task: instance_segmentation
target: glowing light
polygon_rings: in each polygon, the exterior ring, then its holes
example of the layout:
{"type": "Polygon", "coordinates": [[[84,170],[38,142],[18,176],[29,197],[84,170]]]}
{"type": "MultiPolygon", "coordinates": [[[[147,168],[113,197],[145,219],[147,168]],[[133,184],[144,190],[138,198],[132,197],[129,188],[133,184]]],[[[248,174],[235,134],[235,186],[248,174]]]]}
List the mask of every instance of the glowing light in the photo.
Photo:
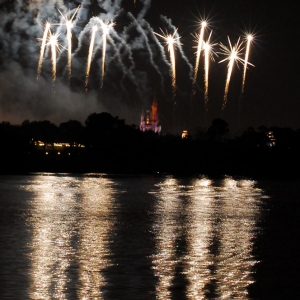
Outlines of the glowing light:
{"type": "Polygon", "coordinates": [[[175,58],[175,54],[176,44],[180,42],[179,41],[180,37],[175,37],[176,34],[178,29],[177,28],[173,34],[174,35],[170,35],[166,34],[161,30],[163,34],[164,35],[161,35],[157,33],[153,33],[159,36],[165,40],[168,47],[168,50],[170,54],[171,67],[172,73],[172,86],[174,91],[175,91],[176,85],[176,77],[175,58]]]}
{"type": "Polygon", "coordinates": [[[90,44],[89,49],[88,59],[87,64],[86,74],[85,87],[86,93],[88,90],[88,82],[90,70],[91,62],[92,59],[94,46],[96,30],[97,32],[98,28],[95,24],[92,28],[92,32],[90,44]]]}
{"type": "Polygon", "coordinates": [[[42,41],[42,42],[40,50],[40,55],[38,65],[37,76],[37,80],[40,75],[41,71],[42,63],[44,55],[45,48],[47,39],[48,33],[50,29],[51,25],[48,21],[47,23],[46,21],[43,35],[43,39],[37,39],[42,41]]]}
{"type": "Polygon", "coordinates": [[[211,32],[207,41],[203,41],[203,45],[205,61],[205,70],[204,79],[205,87],[204,96],[205,106],[205,110],[207,110],[207,107],[206,107],[208,100],[208,91],[209,83],[208,79],[209,73],[209,58],[214,61],[213,55],[217,55],[212,49],[213,46],[217,44],[210,44],[210,40],[212,32],[211,32]]]}
{"type": "Polygon", "coordinates": [[[62,12],[58,9],[59,12],[62,16],[65,22],[65,24],[67,31],[67,35],[68,53],[68,75],[69,83],[70,85],[71,73],[71,64],[72,48],[72,44],[71,40],[72,38],[72,34],[71,30],[73,27],[73,22],[72,22],[74,18],[77,13],[80,6],[78,6],[75,11],[71,18],[69,19],[61,13],[62,12]]]}
{"type": "Polygon", "coordinates": [[[101,83],[101,87],[103,86],[103,82],[105,69],[105,61],[106,49],[107,39],[109,32],[110,28],[115,25],[113,24],[115,23],[110,23],[106,22],[105,24],[102,20],[100,20],[103,36],[102,54],[102,70],[101,83]]]}
{"type": "Polygon", "coordinates": [[[239,57],[239,55],[242,49],[241,48],[242,44],[240,44],[240,37],[237,42],[233,47],[230,41],[229,37],[228,36],[229,48],[225,46],[225,45],[221,43],[220,46],[222,51],[221,54],[226,55],[226,58],[220,61],[219,63],[221,63],[225,61],[229,61],[228,64],[228,69],[227,74],[225,87],[223,104],[222,108],[223,110],[226,106],[227,102],[227,98],[229,86],[230,81],[234,63],[239,61],[244,63],[244,60],[239,57]]]}
{"type": "Polygon", "coordinates": [[[196,60],[194,71],[194,83],[196,80],[198,71],[200,62],[200,56],[202,48],[204,34],[204,30],[207,25],[207,22],[205,21],[204,20],[201,24],[201,29],[199,35],[197,37],[198,47],[197,45],[196,60]]]}
{"type": "Polygon", "coordinates": [[[244,92],[244,88],[245,84],[246,74],[247,65],[249,64],[248,62],[250,49],[250,45],[253,39],[253,36],[249,34],[248,36],[247,34],[247,43],[245,55],[244,64],[243,78],[242,85],[242,95],[244,92]]]}
{"type": "Polygon", "coordinates": [[[183,130],[181,138],[183,139],[188,138],[188,131],[187,130],[183,130]]]}
{"type": "MultiPolygon", "coordinates": [[[[171,20],[166,19],[163,21],[169,25],[171,34],[161,29],[160,34],[153,32],[163,39],[168,48],[167,60],[164,53],[162,58],[157,57],[162,53],[160,44],[155,37],[154,41],[158,45],[153,45],[147,31],[152,27],[144,20],[137,32],[138,38],[129,39],[127,46],[124,39],[131,35],[131,31],[126,31],[127,26],[119,26],[124,27],[124,31],[119,34],[115,31],[109,32],[114,23],[102,20],[97,17],[92,17],[96,20],[96,24],[103,34],[100,47],[102,52],[100,86],[102,89],[108,65],[106,59],[109,50],[115,51],[113,58],[119,63],[114,65],[121,69],[128,79],[135,83],[141,93],[143,88],[139,88],[143,80],[138,77],[139,72],[133,72],[134,68],[129,66],[135,66],[137,57],[134,52],[142,45],[146,46],[151,65],[155,68],[161,79],[159,83],[164,89],[164,72],[160,69],[164,65],[159,63],[159,59],[163,59],[163,63],[169,65],[168,74],[171,78],[173,95],[174,97],[176,90],[176,52],[176,47],[179,48],[181,59],[186,61],[189,73],[188,75],[192,85],[192,94],[196,91],[197,86],[196,82],[199,71],[201,55],[203,54],[204,76],[204,94],[205,106],[208,102],[209,86],[210,59],[212,59],[212,51],[210,41],[211,32],[207,40],[209,32],[208,25],[209,21],[204,20],[200,21],[199,28],[194,36],[196,40],[193,48],[196,48],[195,53],[195,66],[192,66],[189,62],[180,46],[178,31],[171,23],[171,20]],[[122,50],[126,48],[126,58],[118,52],[118,48],[122,50]],[[111,49],[106,48],[111,45],[111,49]]],[[[56,57],[58,35],[56,36],[50,32],[61,32],[61,27],[63,28],[65,41],[64,42],[67,51],[64,58],[68,57],[67,64],[69,84],[71,80],[72,58],[72,39],[73,27],[78,17],[80,6],[67,13],[63,10],[55,10],[61,20],[58,24],[47,22],[44,23],[43,37],[37,40],[41,41],[37,73],[37,80],[41,73],[42,65],[45,54],[46,45],[50,46],[46,53],[51,54],[52,66],[52,73],[53,81],[56,81],[56,61],[61,58],[56,57]],[[60,25],[59,30],[53,30],[54,25],[60,25]]],[[[226,107],[229,86],[233,70],[234,62],[242,62],[244,67],[241,93],[244,93],[246,75],[251,43],[253,40],[253,36],[249,34],[241,44],[240,40],[233,46],[228,36],[229,45],[221,45],[222,54],[227,56],[221,62],[228,61],[226,81],[222,109],[226,107]],[[246,48],[244,60],[240,56],[242,44],[246,48]]],[[[77,44],[78,49],[75,49],[73,59],[77,58],[78,65],[82,60],[81,55],[88,49],[83,49],[86,44],[86,33],[91,36],[90,41],[87,62],[85,78],[85,90],[87,93],[91,66],[94,54],[94,48],[97,41],[96,30],[90,23],[91,19],[83,22],[88,25],[81,32],[77,31],[77,44]]],[[[131,14],[132,20],[139,21],[142,19],[146,10],[144,9],[137,19],[131,14]]],[[[136,0],[134,0],[134,5],[138,5],[136,0]]],[[[148,80],[153,80],[150,75],[148,80]]],[[[122,88],[127,89],[123,85],[122,88]]]]}
{"type": "Polygon", "coordinates": [[[48,39],[48,43],[46,44],[50,45],[51,49],[52,70],[52,76],[54,82],[56,79],[56,53],[57,49],[59,51],[61,46],[58,41],[58,38],[59,34],[54,34],[49,31],[48,39]]]}

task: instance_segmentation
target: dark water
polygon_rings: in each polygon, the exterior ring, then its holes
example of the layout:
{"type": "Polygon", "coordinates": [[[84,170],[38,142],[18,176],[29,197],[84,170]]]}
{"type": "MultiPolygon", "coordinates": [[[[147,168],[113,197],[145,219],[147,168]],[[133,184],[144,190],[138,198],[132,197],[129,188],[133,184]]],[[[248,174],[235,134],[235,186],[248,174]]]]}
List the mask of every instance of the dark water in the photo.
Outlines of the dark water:
{"type": "Polygon", "coordinates": [[[299,256],[300,186],[298,181],[269,181],[259,182],[248,179],[236,179],[228,177],[216,180],[205,177],[181,178],[170,176],[124,176],[97,174],[74,175],[64,174],[34,174],[26,176],[0,176],[0,299],[300,299],[299,286],[299,256]]]}

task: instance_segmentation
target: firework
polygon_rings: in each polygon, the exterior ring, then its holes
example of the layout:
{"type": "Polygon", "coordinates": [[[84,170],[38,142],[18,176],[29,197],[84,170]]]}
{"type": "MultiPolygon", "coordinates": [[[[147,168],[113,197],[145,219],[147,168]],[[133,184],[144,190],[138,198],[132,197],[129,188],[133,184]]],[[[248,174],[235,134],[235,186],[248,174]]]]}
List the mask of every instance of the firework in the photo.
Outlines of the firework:
{"type": "Polygon", "coordinates": [[[244,92],[244,88],[246,76],[246,73],[247,65],[251,63],[248,63],[249,54],[250,50],[250,45],[253,39],[253,36],[249,34],[248,36],[247,34],[247,43],[245,55],[244,64],[243,78],[242,85],[242,95],[244,92]]]}
{"type": "Polygon", "coordinates": [[[49,31],[48,39],[48,43],[46,44],[50,45],[51,51],[52,69],[52,76],[54,82],[56,79],[56,51],[59,50],[60,50],[61,45],[59,44],[58,39],[59,34],[54,34],[49,31]]]}
{"type": "Polygon", "coordinates": [[[204,30],[207,25],[207,22],[205,21],[204,20],[201,24],[201,29],[199,35],[197,37],[198,47],[197,45],[196,60],[194,71],[194,83],[196,80],[198,71],[200,62],[200,56],[202,48],[204,34],[204,30]]]}
{"type": "Polygon", "coordinates": [[[64,20],[64,23],[66,27],[67,33],[68,57],[68,75],[69,83],[70,85],[71,73],[71,65],[72,47],[72,41],[71,43],[72,36],[73,20],[80,6],[78,6],[75,11],[71,18],[69,19],[61,13],[62,12],[58,9],[59,12],[62,16],[64,20]]]}
{"type": "Polygon", "coordinates": [[[219,63],[221,63],[225,61],[228,61],[228,68],[226,80],[224,96],[223,104],[222,109],[226,108],[227,100],[228,90],[232,72],[234,63],[236,63],[239,61],[243,63],[244,63],[244,60],[239,57],[239,55],[242,49],[241,50],[242,43],[240,43],[240,37],[237,42],[233,47],[230,41],[229,37],[228,36],[229,48],[225,46],[225,45],[221,43],[220,46],[222,51],[221,54],[226,55],[226,58],[220,61],[219,63]]]}
{"type": "Polygon", "coordinates": [[[100,20],[103,36],[102,54],[102,67],[101,84],[101,88],[103,85],[104,76],[105,68],[105,63],[106,49],[107,39],[109,32],[110,28],[115,25],[113,24],[115,23],[110,23],[106,22],[105,24],[102,20],[100,20]]]}
{"type": "Polygon", "coordinates": [[[170,35],[166,34],[161,30],[163,33],[163,35],[161,35],[157,33],[153,33],[159,36],[165,40],[168,47],[168,50],[170,54],[171,67],[172,73],[172,86],[175,91],[176,85],[176,77],[175,58],[175,54],[176,44],[179,43],[179,38],[181,37],[175,37],[176,34],[178,29],[176,29],[173,34],[174,35],[170,35]]]}
{"type": "Polygon", "coordinates": [[[95,40],[95,36],[96,32],[98,29],[97,25],[94,25],[92,28],[92,32],[90,44],[89,49],[88,59],[87,64],[86,75],[85,88],[87,93],[88,87],[88,81],[90,70],[91,62],[93,54],[94,44],[95,40]]]}
{"type": "Polygon", "coordinates": [[[208,80],[209,70],[209,59],[213,60],[214,62],[214,58],[213,55],[217,55],[212,49],[213,46],[217,44],[210,44],[210,40],[212,32],[211,32],[207,41],[203,41],[203,46],[205,62],[205,72],[204,77],[205,89],[204,93],[205,109],[207,110],[206,106],[208,101],[208,88],[209,84],[208,80]]]}
{"type": "Polygon", "coordinates": [[[48,33],[50,29],[51,25],[49,22],[46,22],[45,25],[44,33],[43,34],[43,38],[38,40],[41,40],[42,42],[40,50],[40,55],[38,65],[37,75],[37,79],[39,78],[41,71],[42,63],[44,55],[45,48],[47,40],[48,33]]]}

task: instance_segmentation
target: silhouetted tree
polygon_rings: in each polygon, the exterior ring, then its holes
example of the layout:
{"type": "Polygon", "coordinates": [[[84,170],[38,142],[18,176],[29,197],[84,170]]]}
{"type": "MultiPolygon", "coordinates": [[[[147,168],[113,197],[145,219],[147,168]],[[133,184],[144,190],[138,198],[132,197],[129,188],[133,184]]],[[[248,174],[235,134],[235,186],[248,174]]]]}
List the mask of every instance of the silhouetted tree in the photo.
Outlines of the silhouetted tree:
{"type": "Polygon", "coordinates": [[[83,139],[84,127],[79,121],[75,120],[69,120],[69,121],[61,123],[59,126],[60,134],[61,132],[61,137],[64,141],[73,142],[79,142],[83,139]]]}
{"type": "Polygon", "coordinates": [[[53,142],[57,140],[59,136],[59,134],[58,127],[54,124],[47,120],[41,121],[36,121],[30,122],[29,120],[25,120],[22,124],[22,128],[23,132],[28,139],[34,138],[36,140],[41,140],[47,142],[53,142]]]}
{"type": "Polygon", "coordinates": [[[283,128],[275,127],[271,127],[270,130],[271,131],[273,132],[275,139],[276,148],[285,149],[291,149],[295,147],[297,143],[296,137],[296,133],[293,129],[289,128],[283,128]]]}
{"type": "Polygon", "coordinates": [[[249,127],[241,136],[239,140],[241,145],[244,147],[250,148],[252,149],[257,147],[261,144],[261,140],[260,135],[259,133],[255,131],[253,127],[249,127]]]}
{"type": "Polygon", "coordinates": [[[87,120],[85,122],[87,129],[91,130],[98,130],[103,131],[121,127],[125,125],[125,120],[114,117],[110,114],[106,112],[101,112],[103,113],[94,113],[88,116],[87,120]]]}
{"type": "Polygon", "coordinates": [[[125,120],[114,117],[110,114],[106,112],[100,113],[94,113],[88,116],[87,120],[85,121],[86,127],[86,134],[88,142],[94,145],[99,145],[103,146],[103,142],[107,147],[108,143],[114,143],[122,138],[121,133],[125,133],[123,132],[131,126],[125,125],[125,120]]]}
{"type": "Polygon", "coordinates": [[[212,125],[208,128],[207,133],[212,139],[218,142],[222,140],[225,135],[226,134],[230,131],[229,130],[227,122],[220,118],[219,118],[212,120],[212,125]]]}

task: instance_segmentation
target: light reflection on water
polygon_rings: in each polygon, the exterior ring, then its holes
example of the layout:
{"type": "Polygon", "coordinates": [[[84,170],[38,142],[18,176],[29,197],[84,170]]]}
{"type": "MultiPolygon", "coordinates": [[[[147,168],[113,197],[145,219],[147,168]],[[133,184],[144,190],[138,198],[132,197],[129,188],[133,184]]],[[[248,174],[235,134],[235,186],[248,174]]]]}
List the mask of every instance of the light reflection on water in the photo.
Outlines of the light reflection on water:
{"type": "Polygon", "coordinates": [[[105,283],[100,271],[109,266],[107,245],[109,241],[108,233],[113,224],[113,219],[110,215],[112,196],[111,182],[105,178],[79,178],[45,176],[37,178],[30,188],[35,194],[32,205],[32,215],[30,222],[33,226],[33,231],[31,259],[32,263],[30,273],[32,280],[30,294],[33,299],[45,299],[54,298],[65,299],[76,296],[80,299],[102,299],[101,288],[105,283]]]}
{"type": "Polygon", "coordinates": [[[252,281],[251,273],[252,267],[256,262],[251,253],[252,247],[252,239],[259,214],[257,204],[261,196],[261,191],[256,188],[253,181],[245,180],[238,181],[228,178],[216,183],[206,178],[194,180],[189,186],[181,186],[175,179],[167,178],[159,184],[159,190],[156,194],[159,200],[157,204],[156,236],[157,244],[153,262],[154,268],[159,279],[156,290],[158,299],[171,299],[171,287],[176,285],[176,269],[184,275],[187,283],[186,292],[187,299],[203,299],[207,298],[230,299],[247,299],[247,287],[252,281]],[[181,248],[182,253],[178,253],[176,241],[186,234],[186,249],[181,248]]]}
{"type": "Polygon", "coordinates": [[[229,177],[222,180],[212,180],[208,178],[177,178],[170,176],[153,178],[122,176],[86,176],[50,175],[22,176],[14,185],[30,194],[27,200],[26,224],[31,228],[31,238],[28,245],[29,269],[22,271],[29,276],[28,299],[116,299],[108,295],[130,295],[131,299],[172,299],[176,296],[188,299],[248,299],[247,288],[252,281],[253,267],[257,262],[251,253],[253,248],[253,238],[258,229],[257,224],[261,213],[259,204],[264,196],[262,191],[256,187],[256,182],[249,180],[235,180],[229,177]],[[148,212],[144,214],[142,206],[146,203],[148,212]],[[129,238],[125,231],[135,233],[129,238]],[[121,288],[119,294],[114,291],[121,288]],[[134,213],[129,214],[128,209],[134,213]]]}

